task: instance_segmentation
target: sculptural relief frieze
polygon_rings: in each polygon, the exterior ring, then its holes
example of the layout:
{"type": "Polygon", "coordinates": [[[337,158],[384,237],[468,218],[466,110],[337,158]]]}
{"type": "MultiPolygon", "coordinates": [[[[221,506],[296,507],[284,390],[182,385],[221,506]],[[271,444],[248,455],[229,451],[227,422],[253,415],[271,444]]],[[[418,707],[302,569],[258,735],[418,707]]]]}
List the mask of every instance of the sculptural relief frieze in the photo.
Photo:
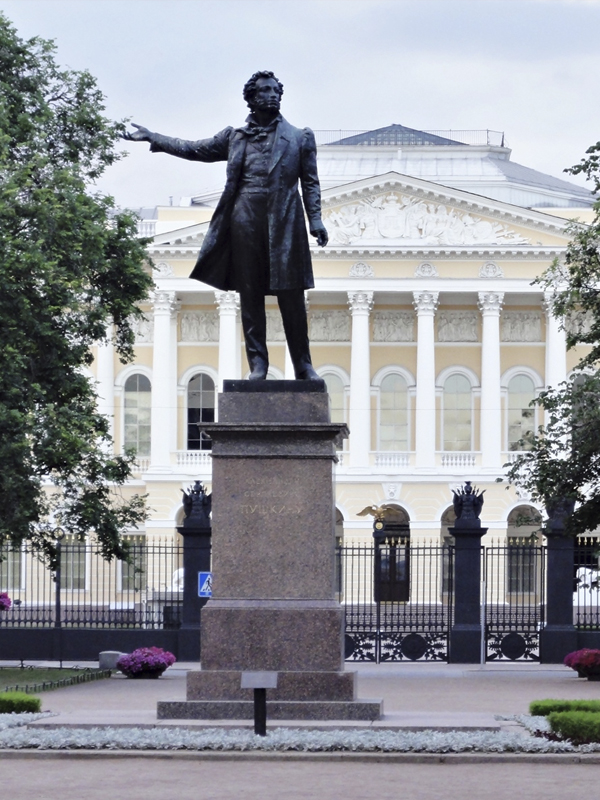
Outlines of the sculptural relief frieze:
{"type": "Polygon", "coordinates": [[[186,342],[218,342],[219,338],[219,324],[218,313],[214,311],[196,311],[192,312],[186,312],[181,315],[180,329],[181,333],[181,341],[186,342]]]}
{"type": "Polygon", "coordinates": [[[531,311],[506,311],[502,314],[501,321],[501,340],[505,342],[537,342],[541,341],[541,316],[539,312],[531,311]]]}
{"type": "Polygon", "coordinates": [[[472,311],[452,310],[440,311],[437,316],[438,324],[438,342],[477,342],[479,338],[478,335],[478,317],[477,313],[472,311]]]}
{"type": "Polygon", "coordinates": [[[266,310],[267,336],[267,341],[285,341],[285,335],[282,318],[280,312],[276,310],[266,310]]]}
{"type": "Polygon", "coordinates": [[[565,320],[565,328],[568,334],[578,336],[587,336],[593,328],[594,320],[593,314],[588,311],[581,311],[569,313],[565,320]]]}
{"type": "Polygon", "coordinates": [[[152,317],[145,315],[142,317],[129,319],[134,335],[134,340],[135,344],[153,343],[154,321],[152,317]]]}
{"type": "Polygon", "coordinates": [[[325,212],[324,221],[331,233],[330,243],[337,246],[394,244],[405,245],[433,245],[524,244],[530,241],[504,225],[483,218],[471,213],[460,211],[443,204],[427,201],[397,192],[387,192],[330,209],[325,212]]]}
{"type": "Polygon", "coordinates": [[[350,341],[351,333],[351,321],[349,313],[345,311],[335,310],[330,311],[312,311],[310,318],[310,336],[311,340],[324,342],[331,341],[350,341]]]}
{"type": "Polygon", "coordinates": [[[387,311],[375,311],[373,314],[373,342],[411,342],[415,341],[415,314],[410,311],[400,311],[391,310],[387,311]]]}

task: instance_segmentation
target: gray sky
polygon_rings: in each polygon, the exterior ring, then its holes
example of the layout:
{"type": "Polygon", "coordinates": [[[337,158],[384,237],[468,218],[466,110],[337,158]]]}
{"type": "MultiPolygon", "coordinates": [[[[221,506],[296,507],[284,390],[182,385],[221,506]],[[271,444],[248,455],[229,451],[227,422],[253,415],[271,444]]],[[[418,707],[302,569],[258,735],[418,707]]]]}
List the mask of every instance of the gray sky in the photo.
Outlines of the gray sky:
{"type": "MultiPolygon", "coordinates": [[[[58,63],[76,69],[90,69],[107,98],[107,115],[116,118],[128,117],[162,133],[193,139],[210,136],[227,125],[242,125],[247,112],[240,92],[245,81],[257,69],[273,69],[285,86],[282,111],[292,124],[320,129],[370,129],[394,123],[422,129],[504,129],[515,161],[562,178],[562,169],[577,162],[590,144],[600,139],[600,106],[597,89],[600,72],[600,0],[167,0],[0,0],[0,7],[24,39],[36,35],[56,40],[58,63]]],[[[222,184],[223,166],[190,163],[159,154],[149,155],[146,144],[122,144],[131,155],[109,170],[99,185],[125,207],[152,206],[222,184]]]]}

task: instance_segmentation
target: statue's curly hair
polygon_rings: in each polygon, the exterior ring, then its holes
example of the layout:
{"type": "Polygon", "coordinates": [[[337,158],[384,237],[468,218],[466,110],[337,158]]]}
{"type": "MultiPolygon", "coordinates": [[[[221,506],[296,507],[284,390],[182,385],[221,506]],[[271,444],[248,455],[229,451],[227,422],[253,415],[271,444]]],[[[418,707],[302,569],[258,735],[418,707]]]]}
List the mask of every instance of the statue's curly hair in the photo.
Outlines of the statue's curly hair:
{"type": "Polygon", "coordinates": [[[283,85],[276,77],[272,71],[259,71],[254,73],[244,86],[243,91],[243,98],[251,109],[252,100],[253,100],[256,89],[256,83],[259,78],[269,78],[274,79],[277,83],[279,91],[279,96],[281,97],[283,93],[283,85]]]}

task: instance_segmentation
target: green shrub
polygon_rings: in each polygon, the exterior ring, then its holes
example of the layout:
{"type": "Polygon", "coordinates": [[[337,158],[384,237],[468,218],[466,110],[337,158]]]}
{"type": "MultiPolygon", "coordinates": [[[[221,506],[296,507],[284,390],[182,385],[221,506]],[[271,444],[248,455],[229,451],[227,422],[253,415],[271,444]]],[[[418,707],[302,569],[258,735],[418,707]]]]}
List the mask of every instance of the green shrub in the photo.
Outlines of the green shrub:
{"type": "Polygon", "coordinates": [[[573,744],[582,744],[592,742],[600,742],[600,713],[587,711],[566,711],[562,712],[553,712],[548,715],[548,719],[552,732],[570,740],[573,744]]]}
{"type": "Polygon", "coordinates": [[[533,701],[530,703],[529,710],[530,714],[537,716],[547,716],[553,712],[582,711],[600,713],[600,700],[568,700],[542,699],[544,700],[533,701]]]}
{"type": "Polygon", "coordinates": [[[41,699],[23,692],[13,691],[0,693],[0,713],[40,712],[41,708],[41,699]]]}

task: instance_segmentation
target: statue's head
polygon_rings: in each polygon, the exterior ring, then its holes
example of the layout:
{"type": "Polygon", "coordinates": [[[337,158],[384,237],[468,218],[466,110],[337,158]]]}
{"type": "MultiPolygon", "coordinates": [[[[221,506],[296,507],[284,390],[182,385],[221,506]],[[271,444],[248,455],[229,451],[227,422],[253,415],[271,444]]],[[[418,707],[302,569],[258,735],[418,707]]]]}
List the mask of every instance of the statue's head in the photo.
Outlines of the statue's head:
{"type": "Polygon", "coordinates": [[[257,108],[267,110],[278,111],[283,90],[283,85],[275,76],[273,72],[269,71],[260,71],[253,74],[251,78],[246,83],[243,90],[243,96],[249,108],[253,111],[257,108]]]}

